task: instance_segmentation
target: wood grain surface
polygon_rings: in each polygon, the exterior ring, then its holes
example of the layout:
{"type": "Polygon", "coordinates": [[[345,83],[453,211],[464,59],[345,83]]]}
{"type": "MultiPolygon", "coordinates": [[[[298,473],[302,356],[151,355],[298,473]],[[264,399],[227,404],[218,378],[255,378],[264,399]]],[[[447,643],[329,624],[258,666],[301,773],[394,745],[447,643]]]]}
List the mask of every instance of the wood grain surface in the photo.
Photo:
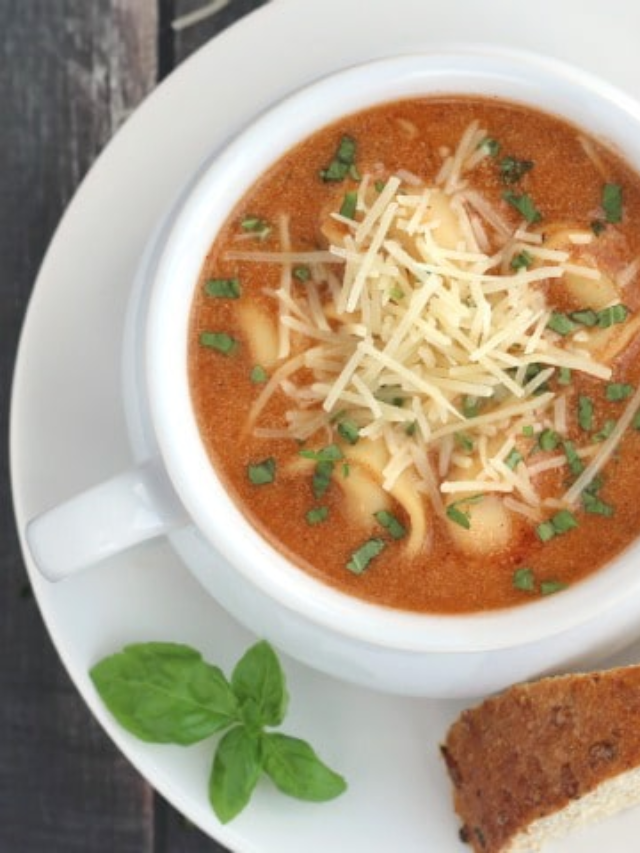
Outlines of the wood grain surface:
{"type": "MultiPolygon", "coordinates": [[[[162,77],[200,45],[266,0],[0,0],[0,383],[0,423],[6,449],[11,379],[21,323],[37,271],[59,218],[90,165],[118,127],[162,77]]],[[[0,498],[3,510],[0,543],[0,686],[0,853],[222,853],[224,848],[197,831],[159,797],[118,752],[92,718],[61,665],[46,632],[29,589],[13,520],[7,452],[1,454],[0,498]]]]}

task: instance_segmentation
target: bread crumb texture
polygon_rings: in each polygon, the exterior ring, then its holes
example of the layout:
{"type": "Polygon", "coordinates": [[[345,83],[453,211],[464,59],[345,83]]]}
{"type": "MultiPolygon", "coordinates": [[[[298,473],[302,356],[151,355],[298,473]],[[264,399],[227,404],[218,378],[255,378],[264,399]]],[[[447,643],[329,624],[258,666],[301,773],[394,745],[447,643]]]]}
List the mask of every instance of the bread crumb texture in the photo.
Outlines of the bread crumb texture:
{"type": "Polygon", "coordinates": [[[462,714],[449,730],[442,752],[453,784],[455,809],[463,823],[460,835],[477,853],[527,853],[540,850],[545,843],[584,823],[609,815],[640,801],[640,665],[584,674],[555,677],[516,686],[462,714]]]}

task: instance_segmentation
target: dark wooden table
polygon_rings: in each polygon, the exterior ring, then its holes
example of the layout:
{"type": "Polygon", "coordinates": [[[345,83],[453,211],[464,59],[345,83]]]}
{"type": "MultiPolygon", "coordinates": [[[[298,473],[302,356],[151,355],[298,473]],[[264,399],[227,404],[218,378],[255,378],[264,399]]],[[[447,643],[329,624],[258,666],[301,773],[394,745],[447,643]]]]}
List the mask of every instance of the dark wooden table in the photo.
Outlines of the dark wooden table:
{"type": "MultiPolygon", "coordinates": [[[[40,263],[61,214],[90,165],[113,134],[155,84],[200,45],[267,0],[0,0],[0,339],[1,425],[6,449],[11,377],[22,319],[40,263]]],[[[7,450],[2,455],[0,483],[2,505],[0,545],[1,578],[0,621],[0,853],[215,853],[224,849],[193,828],[157,795],[118,752],[92,718],[56,656],[30,592],[17,539],[11,503],[7,450]]]]}

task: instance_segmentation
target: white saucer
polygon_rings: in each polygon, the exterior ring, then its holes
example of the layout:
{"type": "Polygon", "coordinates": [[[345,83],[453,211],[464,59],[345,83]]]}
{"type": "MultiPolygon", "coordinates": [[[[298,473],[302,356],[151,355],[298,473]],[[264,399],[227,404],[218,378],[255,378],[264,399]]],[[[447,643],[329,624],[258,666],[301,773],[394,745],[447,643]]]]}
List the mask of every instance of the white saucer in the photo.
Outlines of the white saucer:
{"type": "MultiPolygon", "coordinates": [[[[128,292],[146,240],[178,188],[204,157],[272,101],[320,75],[371,57],[415,51],[439,43],[493,42],[537,50],[587,68],[640,97],[640,61],[636,60],[640,5],[618,0],[615,13],[600,0],[540,0],[527,6],[507,0],[366,0],[275,0],[217,38],[176,70],[133,116],[100,157],[64,217],[41,270],[23,332],[13,392],[11,458],[16,515],[22,535],[26,521],[45,508],[131,464],[132,458],[121,401],[120,353],[128,292]]],[[[86,675],[94,661],[132,641],[159,639],[190,643],[228,670],[254,638],[234,623],[201,589],[166,543],[154,543],[54,587],[39,578],[25,555],[35,594],[51,635],[70,674],[96,717],[129,759],[158,790],[202,830],[239,853],[322,853],[330,849],[355,853],[382,853],[395,848],[407,853],[461,853],[447,780],[437,746],[462,704],[388,697],[338,683],[289,660],[284,660],[293,701],[283,730],[310,740],[325,759],[349,779],[349,792],[331,804],[313,805],[290,800],[262,784],[248,809],[231,824],[221,828],[206,801],[211,742],[187,749],[145,745],[129,737],[107,716],[86,675]]],[[[549,853],[598,853],[605,844],[618,853],[635,852],[640,831],[640,809],[584,830],[548,848],[549,853]]],[[[625,661],[640,660],[640,646],[626,653],[625,661]]]]}

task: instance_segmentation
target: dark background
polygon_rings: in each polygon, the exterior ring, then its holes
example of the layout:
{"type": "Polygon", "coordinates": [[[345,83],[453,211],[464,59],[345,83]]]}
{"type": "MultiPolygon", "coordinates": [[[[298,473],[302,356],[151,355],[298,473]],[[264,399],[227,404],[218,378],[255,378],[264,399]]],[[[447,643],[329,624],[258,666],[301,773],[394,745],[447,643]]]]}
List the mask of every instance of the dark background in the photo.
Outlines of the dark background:
{"type": "Polygon", "coordinates": [[[56,656],[30,591],[18,543],[11,503],[7,442],[11,379],[22,318],[43,256],[61,214],[91,164],[112,135],[153,87],[196,48],[267,0],[32,0],[0,0],[0,350],[1,426],[5,450],[1,455],[0,625],[0,853],[221,853],[224,849],[190,825],[154,792],[112,745],[90,715],[56,656]],[[195,22],[190,14],[208,11],[207,16],[195,22]]]}

